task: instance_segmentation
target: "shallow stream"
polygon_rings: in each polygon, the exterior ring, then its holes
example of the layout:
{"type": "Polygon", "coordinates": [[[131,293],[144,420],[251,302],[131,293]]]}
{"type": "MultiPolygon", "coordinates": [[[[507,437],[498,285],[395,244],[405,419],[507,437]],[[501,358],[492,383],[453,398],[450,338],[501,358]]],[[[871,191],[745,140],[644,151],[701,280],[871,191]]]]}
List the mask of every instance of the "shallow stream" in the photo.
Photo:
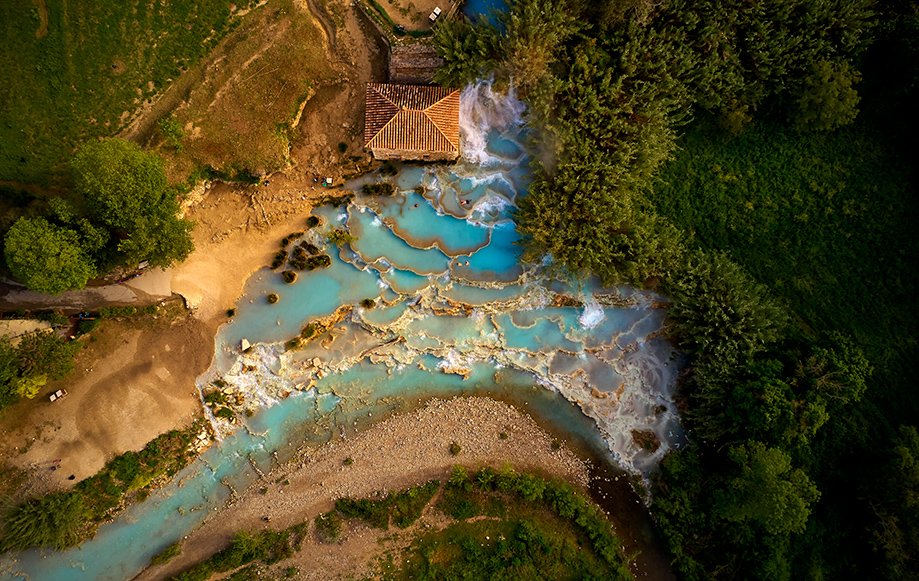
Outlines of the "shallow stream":
{"type": "Polygon", "coordinates": [[[363,183],[389,182],[397,189],[393,196],[357,196],[343,207],[324,206],[313,213],[322,220],[291,243],[310,243],[331,255],[331,266],[302,273],[294,284],[285,284],[278,272],[262,269],[248,283],[234,319],[218,332],[214,365],[198,382],[203,392],[219,388],[243,411],[253,411],[243,427],[213,418],[222,439],[172,483],[126,513],[81,547],[61,553],[27,552],[16,565],[17,577],[43,580],[131,578],[155,554],[187,533],[228,498],[231,488],[242,489],[305,441],[317,443],[427,397],[484,393],[523,404],[559,431],[602,447],[622,469],[642,478],[668,449],[681,443],[682,434],[671,396],[680,362],[673,347],[660,335],[665,313],[659,296],[629,288],[603,288],[596,283],[555,278],[549,264],[522,265],[512,214],[516,198],[526,194],[530,173],[522,105],[512,95],[495,94],[487,82],[465,89],[461,101],[462,158],[456,165],[403,165],[392,176],[369,175],[346,186],[359,193],[363,183]],[[328,326],[329,330],[293,349],[286,344],[310,324],[328,326]],[[326,242],[331,228],[345,228],[355,240],[338,248],[326,242]],[[265,299],[272,292],[280,298],[275,305],[265,299]],[[239,348],[244,339],[253,346],[244,353],[239,348]]]}

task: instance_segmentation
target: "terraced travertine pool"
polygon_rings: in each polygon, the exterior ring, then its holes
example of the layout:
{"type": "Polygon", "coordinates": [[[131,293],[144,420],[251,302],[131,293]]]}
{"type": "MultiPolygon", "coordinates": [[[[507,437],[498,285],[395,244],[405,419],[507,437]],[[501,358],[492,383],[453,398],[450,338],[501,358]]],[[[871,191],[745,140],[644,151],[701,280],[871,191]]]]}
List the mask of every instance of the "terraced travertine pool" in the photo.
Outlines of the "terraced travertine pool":
{"type": "Polygon", "coordinates": [[[668,449],[681,443],[682,433],[671,396],[680,361],[675,350],[660,334],[665,316],[661,297],[630,288],[603,288],[595,282],[557,278],[548,264],[522,265],[512,215],[516,198],[525,195],[531,175],[522,105],[512,95],[496,94],[486,82],[463,91],[461,121],[464,156],[457,164],[403,165],[395,176],[368,175],[347,186],[357,192],[364,183],[385,180],[397,187],[394,196],[357,196],[342,207],[324,206],[313,212],[322,222],[298,239],[324,249],[331,257],[330,267],[301,273],[296,283],[285,285],[278,272],[263,269],[249,280],[234,319],[219,330],[213,367],[198,382],[202,391],[214,389],[214,381],[237,401],[237,409],[254,411],[241,428],[214,417],[215,426],[223,438],[169,485],[103,528],[94,540],[64,553],[29,552],[20,556],[13,577],[49,580],[82,578],[129,579],[158,552],[185,534],[226,499],[230,487],[241,488],[278,460],[291,442],[321,441],[363,419],[427,397],[479,393],[520,401],[561,431],[597,442],[623,470],[645,476],[668,449]],[[329,331],[293,350],[286,343],[308,324],[322,321],[332,326],[329,331]],[[331,228],[346,228],[355,241],[337,248],[326,241],[331,228]],[[636,442],[635,433],[653,433],[660,446],[653,450],[636,442]],[[270,292],[281,297],[275,305],[264,300],[270,292]],[[243,338],[254,345],[247,352],[239,351],[243,338]]]}

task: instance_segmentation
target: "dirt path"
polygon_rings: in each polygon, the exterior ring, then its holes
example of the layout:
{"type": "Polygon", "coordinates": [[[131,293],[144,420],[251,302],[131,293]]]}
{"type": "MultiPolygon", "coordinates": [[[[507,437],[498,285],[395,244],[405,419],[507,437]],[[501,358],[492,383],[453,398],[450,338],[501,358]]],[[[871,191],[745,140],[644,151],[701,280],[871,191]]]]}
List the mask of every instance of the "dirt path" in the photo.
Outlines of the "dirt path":
{"type": "MultiPolygon", "coordinates": [[[[462,397],[449,400],[433,400],[419,410],[394,416],[347,439],[337,439],[313,451],[304,451],[245,492],[237,502],[212,516],[183,542],[181,556],[167,565],[148,569],[137,579],[163,579],[224,548],[234,532],[260,530],[269,526],[278,529],[306,521],[331,508],[336,499],[346,496],[363,497],[379,491],[397,490],[435,478],[444,479],[456,463],[474,467],[489,465],[499,469],[508,464],[518,469],[551,474],[585,487],[589,479],[588,467],[565,447],[553,449],[553,439],[528,416],[508,404],[481,397],[462,397]],[[452,441],[461,445],[460,454],[454,457],[449,450],[452,441]],[[502,440],[501,431],[509,436],[502,440]]],[[[343,547],[328,547],[309,540],[299,554],[278,567],[298,566],[306,579],[363,578],[372,559],[384,550],[377,542],[380,536],[361,528],[343,547]]]]}
{"type": "MultiPolygon", "coordinates": [[[[98,470],[109,458],[128,450],[136,450],[161,433],[188,423],[200,407],[194,387],[196,378],[208,368],[213,357],[214,337],[227,309],[234,306],[250,274],[269,263],[279,240],[292,231],[301,230],[312,205],[310,199],[330,193],[313,182],[314,173],[338,177],[354,170],[354,164],[343,165],[336,143],[346,141],[358,149],[362,115],[363,83],[382,74],[384,58],[378,41],[366,35],[358,13],[348,0],[337,0],[324,4],[323,19],[332,29],[334,63],[340,67],[339,81],[307,106],[300,124],[306,128],[291,150],[296,164],[294,170],[272,176],[268,186],[235,186],[220,184],[194,192],[186,215],[197,224],[193,233],[195,250],[185,262],[167,271],[152,272],[126,284],[64,296],[56,304],[84,308],[110,303],[131,304],[156,302],[177,292],[192,310],[165,320],[136,324],[105,322],[77,358],[77,369],[64,382],[51,384],[35,399],[19,403],[0,412],[0,462],[26,469],[31,477],[24,493],[67,487],[98,470]],[[63,386],[71,395],[51,405],[45,395],[63,386]]],[[[48,307],[47,298],[36,294],[0,297],[6,308],[48,307]]]]}

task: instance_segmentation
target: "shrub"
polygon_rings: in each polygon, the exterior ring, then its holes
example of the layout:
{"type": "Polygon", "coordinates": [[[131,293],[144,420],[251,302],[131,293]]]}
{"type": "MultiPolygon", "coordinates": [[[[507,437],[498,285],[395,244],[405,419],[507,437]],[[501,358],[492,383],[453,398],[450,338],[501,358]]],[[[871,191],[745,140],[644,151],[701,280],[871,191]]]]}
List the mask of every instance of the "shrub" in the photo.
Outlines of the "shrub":
{"type": "Polygon", "coordinates": [[[362,186],[361,191],[364,195],[379,196],[390,196],[395,193],[396,189],[392,184],[383,182],[383,183],[366,184],[362,186]]]}
{"type": "Polygon", "coordinates": [[[100,309],[99,316],[103,318],[121,318],[133,316],[137,314],[137,307],[129,306],[120,307],[117,306],[113,307],[104,307],[100,309]]]}
{"type": "Polygon", "coordinates": [[[440,481],[432,480],[420,486],[413,487],[388,497],[391,506],[392,523],[399,528],[406,528],[416,521],[421,515],[425,507],[437,491],[440,485],[440,481]]]}
{"type": "Polygon", "coordinates": [[[449,447],[449,451],[452,456],[457,456],[461,451],[461,447],[458,443],[454,441],[453,443],[452,441],[449,447]]]}
{"type": "Polygon", "coordinates": [[[285,260],[287,259],[287,250],[279,250],[275,255],[272,260],[270,267],[273,270],[275,270],[283,265],[285,260]]]}
{"type": "Polygon", "coordinates": [[[366,309],[371,309],[375,308],[376,304],[375,300],[370,298],[366,298],[368,299],[363,299],[360,303],[361,307],[365,308],[366,309]]]}
{"type": "Polygon", "coordinates": [[[285,283],[290,284],[294,283],[297,280],[298,276],[296,272],[290,270],[282,271],[282,276],[285,283]]]}
{"type": "Polygon", "coordinates": [[[54,493],[22,503],[11,511],[3,520],[3,529],[2,546],[4,550],[23,550],[35,546],[52,548],[61,550],[78,543],[81,537],[81,530],[84,524],[82,499],[77,493],[68,492],[64,493],[54,493]]]}
{"type": "Polygon", "coordinates": [[[343,154],[347,151],[348,147],[346,143],[344,142],[339,142],[337,148],[338,146],[338,151],[343,154]]]}
{"type": "Polygon", "coordinates": [[[316,516],[314,520],[315,532],[318,541],[322,543],[333,543],[339,540],[342,530],[342,523],[341,518],[336,511],[331,511],[316,516]]]}
{"type": "Polygon", "coordinates": [[[91,319],[83,319],[78,322],[77,329],[79,334],[87,334],[91,332],[96,329],[99,325],[101,321],[97,318],[93,318],[91,319]]]}
{"type": "Polygon", "coordinates": [[[311,229],[317,226],[321,223],[321,219],[317,216],[309,216],[306,220],[306,228],[311,229]]]}
{"type": "Polygon", "coordinates": [[[387,499],[375,500],[365,498],[361,499],[343,498],[336,501],[335,508],[344,518],[354,518],[362,520],[371,526],[382,529],[387,529],[389,524],[389,504],[387,499]]]}
{"type": "Polygon", "coordinates": [[[229,319],[230,318],[234,317],[236,313],[236,309],[234,308],[229,308],[228,310],[227,308],[226,315],[229,319]]]}
{"type": "Polygon", "coordinates": [[[328,241],[332,244],[338,246],[349,244],[355,240],[346,228],[334,228],[328,235],[328,241]]]}
{"type": "Polygon", "coordinates": [[[221,407],[216,410],[214,414],[216,417],[226,419],[231,421],[235,419],[236,415],[231,408],[227,407],[221,407]]]}
{"type": "Polygon", "coordinates": [[[149,565],[160,565],[168,562],[181,553],[181,545],[179,542],[175,542],[164,549],[152,558],[149,565]]]}
{"type": "Polygon", "coordinates": [[[269,293],[266,298],[266,301],[270,304],[276,304],[279,300],[279,295],[275,293],[269,293]]]}

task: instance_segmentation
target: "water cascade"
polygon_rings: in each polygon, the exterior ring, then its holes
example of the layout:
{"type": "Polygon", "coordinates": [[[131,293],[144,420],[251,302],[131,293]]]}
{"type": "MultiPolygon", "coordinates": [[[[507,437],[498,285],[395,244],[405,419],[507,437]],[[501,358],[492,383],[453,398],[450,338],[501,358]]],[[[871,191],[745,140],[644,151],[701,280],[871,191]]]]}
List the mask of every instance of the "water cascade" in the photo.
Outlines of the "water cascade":
{"type": "Polygon", "coordinates": [[[203,392],[219,388],[233,400],[244,427],[214,418],[221,440],[172,483],[100,531],[96,538],[76,549],[60,553],[27,552],[6,570],[23,578],[51,580],[72,578],[119,579],[132,576],[157,552],[196,525],[235,488],[253,483],[287,442],[322,441],[362,418],[399,408],[403,402],[432,396],[483,393],[527,401],[532,409],[570,430],[600,441],[623,470],[645,477],[667,450],[680,444],[682,435],[671,396],[680,361],[674,349],[660,334],[665,314],[660,296],[630,288],[605,288],[594,282],[557,279],[541,265],[521,265],[517,234],[511,216],[517,196],[525,195],[530,177],[522,104],[512,94],[499,94],[486,82],[465,89],[461,109],[462,160],[453,165],[403,165],[393,177],[365,176],[348,186],[359,193],[362,184],[384,180],[396,187],[393,196],[356,195],[345,207],[322,206],[313,212],[322,222],[296,240],[324,249],[332,261],[327,268],[301,272],[295,284],[284,284],[278,272],[263,269],[249,280],[235,318],[218,332],[214,365],[198,382],[203,392]],[[355,239],[336,248],[326,240],[331,228],[345,228],[355,239]],[[275,305],[264,300],[270,292],[281,297],[275,305]],[[244,337],[254,345],[246,351],[239,348],[244,337]]]}

